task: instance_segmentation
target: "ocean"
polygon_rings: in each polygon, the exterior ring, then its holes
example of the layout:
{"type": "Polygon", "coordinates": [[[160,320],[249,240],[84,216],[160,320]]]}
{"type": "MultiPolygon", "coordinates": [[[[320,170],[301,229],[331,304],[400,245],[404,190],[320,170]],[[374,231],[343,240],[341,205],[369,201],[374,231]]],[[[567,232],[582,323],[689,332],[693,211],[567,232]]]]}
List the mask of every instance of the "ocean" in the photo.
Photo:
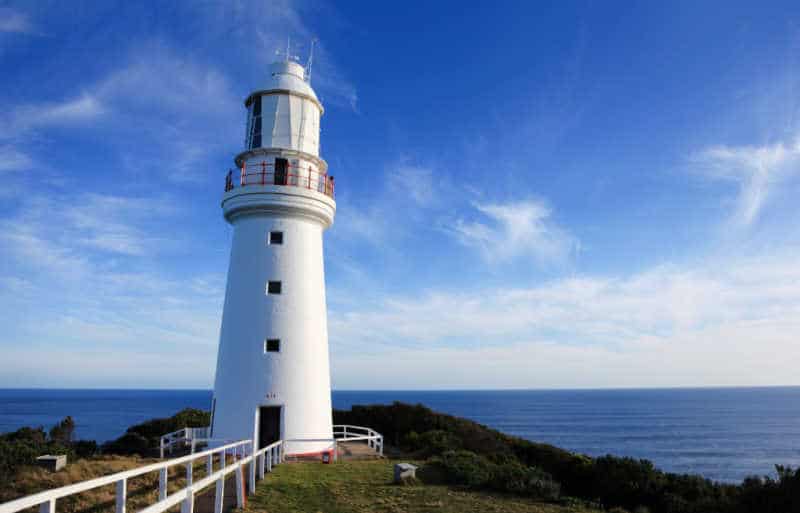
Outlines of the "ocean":
{"type": "MultiPolygon", "coordinates": [[[[764,388],[641,389],[637,390],[530,390],[508,391],[333,391],[334,408],[348,408],[354,404],[390,403],[394,401],[421,403],[435,410],[469,418],[509,434],[547,443],[593,456],[608,454],[648,459],[666,471],[699,474],[718,481],[736,482],[748,475],[773,474],[775,464],[800,466],[800,387],[764,388]]],[[[209,409],[211,392],[206,390],[84,390],[0,389],[0,433],[28,425],[49,427],[69,414],[76,420],[78,437],[103,441],[118,437],[129,426],[151,418],[168,416],[185,407],[209,409]]]]}

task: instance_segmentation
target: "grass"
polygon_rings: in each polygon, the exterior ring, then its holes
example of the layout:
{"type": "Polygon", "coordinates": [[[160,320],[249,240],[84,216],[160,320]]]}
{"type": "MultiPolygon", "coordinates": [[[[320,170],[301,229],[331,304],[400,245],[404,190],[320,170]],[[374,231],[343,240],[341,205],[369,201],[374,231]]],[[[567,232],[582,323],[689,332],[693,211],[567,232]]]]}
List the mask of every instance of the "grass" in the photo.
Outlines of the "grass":
{"type": "Polygon", "coordinates": [[[249,496],[245,513],[267,512],[274,513],[303,512],[308,513],[320,512],[325,513],[407,513],[430,512],[453,513],[489,512],[530,513],[591,513],[597,511],[578,506],[563,506],[538,502],[525,498],[489,493],[466,491],[444,486],[422,484],[401,486],[392,484],[394,460],[378,460],[374,461],[349,461],[326,465],[318,463],[296,463],[280,465],[263,481],[259,482],[255,496],[249,496]]]}

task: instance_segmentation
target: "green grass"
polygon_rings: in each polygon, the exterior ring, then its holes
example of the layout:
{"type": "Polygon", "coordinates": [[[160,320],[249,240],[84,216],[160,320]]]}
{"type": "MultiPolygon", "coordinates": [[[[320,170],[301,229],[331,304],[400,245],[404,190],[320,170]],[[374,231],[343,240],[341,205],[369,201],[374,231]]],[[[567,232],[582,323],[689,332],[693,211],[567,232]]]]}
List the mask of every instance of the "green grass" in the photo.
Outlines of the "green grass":
{"type": "Polygon", "coordinates": [[[394,461],[388,460],[373,461],[351,461],[325,465],[318,463],[294,463],[280,465],[259,484],[255,495],[248,497],[246,512],[256,512],[285,513],[289,512],[356,513],[369,512],[402,513],[429,512],[454,513],[486,512],[573,513],[590,513],[597,510],[540,503],[520,497],[465,491],[444,486],[420,485],[397,486],[392,483],[394,461]]]}

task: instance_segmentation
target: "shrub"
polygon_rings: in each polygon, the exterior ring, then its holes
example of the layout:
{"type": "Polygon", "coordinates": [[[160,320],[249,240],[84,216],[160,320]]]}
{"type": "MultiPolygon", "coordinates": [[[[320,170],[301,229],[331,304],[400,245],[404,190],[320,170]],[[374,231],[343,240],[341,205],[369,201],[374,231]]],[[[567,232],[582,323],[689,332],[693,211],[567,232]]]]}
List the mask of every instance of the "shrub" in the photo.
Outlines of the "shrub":
{"type": "Polygon", "coordinates": [[[122,436],[112,441],[103,444],[102,448],[102,452],[106,454],[127,455],[134,455],[132,454],[145,455],[154,449],[148,439],[140,434],[135,432],[128,431],[122,436]]]}
{"type": "Polygon", "coordinates": [[[468,487],[474,489],[484,489],[521,495],[546,500],[556,500],[559,496],[560,487],[549,475],[534,467],[526,467],[516,461],[501,463],[495,463],[481,456],[467,450],[445,451],[439,456],[432,458],[421,468],[420,478],[429,483],[443,483],[468,487]]]}
{"type": "Polygon", "coordinates": [[[535,467],[527,467],[514,461],[501,464],[495,464],[492,468],[491,488],[495,490],[513,493],[551,501],[558,499],[560,494],[560,485],[548,474],[535,467]]]}
{"type": "Polygon", "coordinates": [[[459,449],[463,444],[461,440],[455,435],[449,432],[442,430],[430,430],[420,435],[413,431],[406,436],[404,445],[408,447],[410,450],[418,452],[420,457],[428,457],[441,454],[447,451],[459,449]]]}
{"type": "Polygon", "coordinates": [[[71,445],[72,449],[78,458],[87,458],[96,455],[98,451],[98,445],[96,441],[92,440],[76,440],[71,445]]]}
{"type": "Polygon", "coordinates": [[[63,444],[68,444],[72,442],[75,428],[75,423],[71,416],[68,416],[52,427],[49,432],[49,437],[51,441],[57,442],[63,444]]]}
{"type": "Polygon", "coordinates": [[[457,451],[447,451],[440,456],[431,459],[430,464],[441,468],[446,482],[450,484],[467,486],[473,488],[481,488],[487,486],[492,476],[488,461],[472,452],[464,450],[457,451]]]}

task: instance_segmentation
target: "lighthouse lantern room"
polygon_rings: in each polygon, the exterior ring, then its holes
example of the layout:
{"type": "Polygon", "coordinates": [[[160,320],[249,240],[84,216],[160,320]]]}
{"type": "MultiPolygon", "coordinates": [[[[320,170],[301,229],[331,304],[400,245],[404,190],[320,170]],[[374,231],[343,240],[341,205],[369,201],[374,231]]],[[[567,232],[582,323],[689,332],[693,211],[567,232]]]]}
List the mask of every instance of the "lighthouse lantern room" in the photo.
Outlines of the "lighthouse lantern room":
{"type": "Polygon", "coordinates": [[[288,454],[316,453],[330,450],[333,444],[329,357],[323,257],[323,231],[331,225],[335,216],[334,182],[319,151],[319,129],[323,108],[309,83],[305,68],[288,58],[272,65],[268,87],[253,92],[246,98],[247,120],[244,150],[234,158],[238,170],[227,174],[222,202],[224,217],[234,227],[222,321],[212,405],[212,439],[219,440],[254,439],[257,449],[280,439],[285,441],[284,451],[288,454]]]}

